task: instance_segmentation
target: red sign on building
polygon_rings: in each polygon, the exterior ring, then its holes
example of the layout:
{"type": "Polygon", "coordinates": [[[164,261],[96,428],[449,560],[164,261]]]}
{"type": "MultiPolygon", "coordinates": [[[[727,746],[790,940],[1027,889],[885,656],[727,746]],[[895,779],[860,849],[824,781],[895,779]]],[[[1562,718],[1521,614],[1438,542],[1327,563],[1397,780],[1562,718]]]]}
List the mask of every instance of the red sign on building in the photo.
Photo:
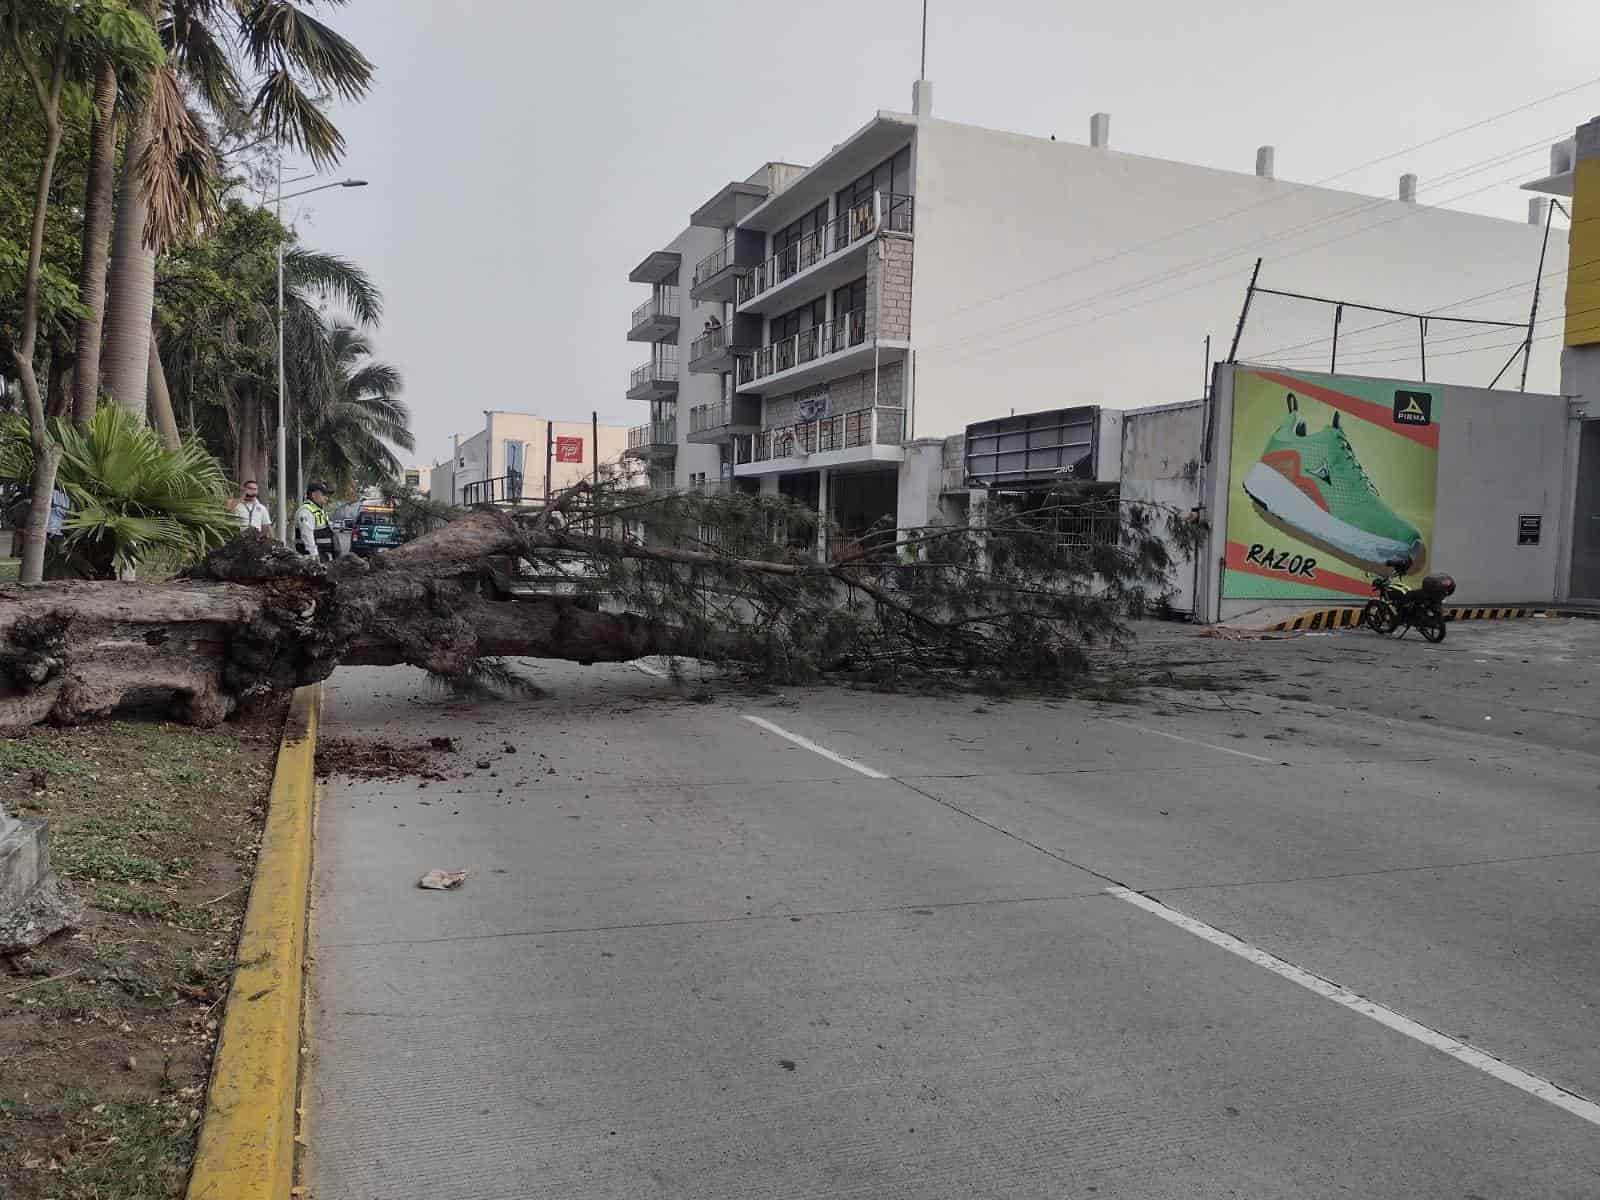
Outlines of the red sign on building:
{"type": "Polygon", "coordinates": [[[580,463],[584,461],[583,444],[583,437],[556,436],[555,441],[555,461],[565,463],[580,463]]]}

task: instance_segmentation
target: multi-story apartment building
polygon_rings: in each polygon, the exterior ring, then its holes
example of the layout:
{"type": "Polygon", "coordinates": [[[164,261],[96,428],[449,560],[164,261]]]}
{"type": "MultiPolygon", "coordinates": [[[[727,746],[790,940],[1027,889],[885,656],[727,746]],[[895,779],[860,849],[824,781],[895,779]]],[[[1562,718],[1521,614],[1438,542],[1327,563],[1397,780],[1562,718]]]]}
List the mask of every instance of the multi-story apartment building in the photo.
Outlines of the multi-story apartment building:
{"type": "MultiPolygon", "coordinates": [[[[629,274],[653,292],[634,314],[628,337],[651,345],[650,360],[634,371],[628,395],[649,403],[650,422],[630,434],[630,452],[650,460],[655,483],[678,487],[723,486],[786,493],[816,507],[847,535],[891,514],[904,526],[927,517],[926,480],[907,481],[911,444],[961,433],[973,422],[1082,405],[1121,408],[1194,399],[1202,390],[1202,343],[1209,333],[1227,345],[1254,257],[1265,257],[1262,284],[1416,311],[1515,319],[1526,311],[1544,230],[1539,226],[1417,204],[1415,176],[1403,176],[1397,199],[1383,199],[1277,180],[1265,146],[1250,174],[1111,151],[1108,116],[1095,115],[1089,146],[935,120],[929,83],[916,84],[911,113],[880,112],[809,168],[770,163],[745,181],[727,184],[691,215],[690,226],[629,274]]],[[[1331,305],[1257,305],[1241,358],[1259,351],[1285,366],[1327,362],[1331,305]]],[[[1437,377],[1485,384],[1506,355],[1503,330],[1434,347],[1428,365],[1437,377]]],[[[1352,369],[1406,374],[1373,358],[1405,358],[1391,332],[1357,343],[1352,369]]],[[[1557,384],[1554,346],[1536,346],[1529,389],[1549,390],[1557,384]]],[[[1551,237],[1544,275],[1557,279],[1567,267],[1564,230],[1551,237]]],[[[1559,288],[1547,288],[1540,312],[1559,320],[1559,288]]]]}

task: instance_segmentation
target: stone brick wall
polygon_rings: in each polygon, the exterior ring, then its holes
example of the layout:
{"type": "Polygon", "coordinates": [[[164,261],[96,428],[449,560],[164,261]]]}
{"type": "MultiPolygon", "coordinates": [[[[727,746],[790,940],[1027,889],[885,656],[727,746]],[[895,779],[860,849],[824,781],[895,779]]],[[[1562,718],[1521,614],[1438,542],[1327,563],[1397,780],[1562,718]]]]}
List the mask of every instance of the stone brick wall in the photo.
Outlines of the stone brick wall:
{"type": "Polygon", "coordinates": [[[880,234],[876,245],[868,249],[866,325],[868,335],[893,340],[909,341],[911,326],[912,252],[913,242],[909,236],[885,232],[880,234]],[[882,309],[879,313],[880,289],[882,309]]]}
{"type": "MultiPolygon", "coordinates": [[[[873,407],[873,371],[868,371],[832,381],[827,387],[830,398],[832,414],[839,414],[873,407]]],[[[795,421],[797,400],[821,390],[815,386],[782,395],[765,397],[763,427],[771,429],[791,424],[795,421]]],[[[902,407],[904,402],[905,371],[903,362],[884,363],[878,373],[878,404],[882,407],[902,407]]]]}

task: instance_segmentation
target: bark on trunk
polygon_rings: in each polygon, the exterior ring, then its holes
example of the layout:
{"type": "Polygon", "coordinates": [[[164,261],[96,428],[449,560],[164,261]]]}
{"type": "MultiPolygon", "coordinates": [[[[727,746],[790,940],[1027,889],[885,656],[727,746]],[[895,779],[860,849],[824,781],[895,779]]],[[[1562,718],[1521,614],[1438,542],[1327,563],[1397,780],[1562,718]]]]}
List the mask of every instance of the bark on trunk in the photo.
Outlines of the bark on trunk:
{"type": "Polygon", "coordinates": [[[46,415],[52,419],[66,416],[71,406],[71,384],[74,366],[74,357],[71,351],[57,345],[52,350],[46,393],[46,415]]]}
{"type": "Polygon", "coordinates": [[[92,417],[98,400],[102,335],[105,316],[108,240],[112,227],[116,145],[115,111],[117,80],[115,67],[109,59],[103,59],[96,68],[93,118],[91,127],[79,285],[80,299],[86,310],[76,325],[76,370],[72,393],[72,420],[82,428],[92,417]]]}
{"type": "Polygon", "coordinates": [[[144,242],[148,210],[143,181],[143,162],[150,138],[150,107],[142,104],[132,118],[118,186],[106,306],[104,354],[102,364],[104,390],[139,422],[145,421],[149,367],[149,344],[154,301],[155,250],[144,242]]]}
{"type": "Polygon", "coordinates": [[[34,464],[30,483],[31,493],[18,577],[25,585],[41,582],[51,499],[62,448],[48,435],[44,403],[33,363],[40,319],[42,257],[50,189],[62,132],[59,115],[67,49],[65,29],[57,41],[48,83],[36,70],[19,38],[15,47],[32,81],[46,127],[46,142],[37,174],[28,258],[25,270],[21,333],[13,352],[27,409],[34,464]]]}
{"type": "MultiPolygon", "coordinates": [[[[130,704],[169,703],[186,720],[212,724],[253,699],[327,677],[337,665],[412,665],[457,678],[484,656],[530,656],[582,662],[625,661],[654,654],[686,654],[705,649],[682,630],[634,615],[590,611],[572,596],[493,602],[466,585],[490,554],[515,553],[532,545],[568,545],[563,535],[538,532],[496,513],[478,513],[389,552],[374,565],[351,557],[328,567],[300,558],[262,535],[245,535],[211,557],[208,581],[144,584],[76,581],[43,588],[0,587],[0,732],[47,720],[70,723],[105,715],[130,704]]],[[[731,643],[721,649],[736,656],[745,648],[731,643]]]]}
{"type": "Polygon", "coordinates": [[[156,330],[152,328],[149,339],[148,372],[149,405],[151,419],[165,448],[176,452],[181,446],[181,437],[176,421],[163,367],[160,358],[156,330]]]}

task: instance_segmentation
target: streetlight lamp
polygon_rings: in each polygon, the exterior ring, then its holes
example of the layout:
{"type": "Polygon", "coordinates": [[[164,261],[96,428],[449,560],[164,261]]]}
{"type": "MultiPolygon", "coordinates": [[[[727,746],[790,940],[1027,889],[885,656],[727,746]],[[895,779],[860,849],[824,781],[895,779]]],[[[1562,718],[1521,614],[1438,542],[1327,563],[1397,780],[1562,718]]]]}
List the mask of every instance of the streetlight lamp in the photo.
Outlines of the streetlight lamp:
{"type": "MultiPolygon", "coordinates": [[[[279,540],[288,546],[288,515],[287,496],[288,490],[286,420],[286,395],[284,341],[285,307],[284,302],[284,239],[279,238],[277,258],[277,325],[278,421],[277,425],[278,531],[279,540]]],[[[283,201],[334,188],[367,187],[367,180],[349,179],[325,184],[285,196],[283,191],[284,182],[302,182],[315,176],[310,175],[287,181],[283,178],[282,163],[280,158],[276,197],[276,215],[281,227],[283,201]]]]}

